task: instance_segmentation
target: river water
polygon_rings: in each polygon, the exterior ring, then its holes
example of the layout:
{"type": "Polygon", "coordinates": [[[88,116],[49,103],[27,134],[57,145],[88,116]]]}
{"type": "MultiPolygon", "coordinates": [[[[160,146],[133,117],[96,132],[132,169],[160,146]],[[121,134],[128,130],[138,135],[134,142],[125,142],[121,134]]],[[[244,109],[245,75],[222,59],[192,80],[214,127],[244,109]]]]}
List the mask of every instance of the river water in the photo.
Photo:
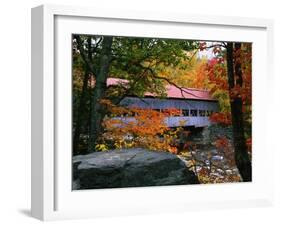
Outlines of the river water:
{"type": "Polygon", "coordinates": [[[183,149],[179,152],[178,157],[182,159],[186,163],[187,167],[194,171],[198,176],[201,183],[214,183],[237,182],[242,181],[237,168],[235,165],[234,156],[234,150],[231,137],[232,137],[231,128],[222,127],[216,126],[211,127],[207,128],[203,128],[192,129],[187,139],[186,140],[186,144],[183,149]],[[216,141],[221,138],[225,138],[228,142],[228,145],[222,148],[217,146],[216,141]]]}

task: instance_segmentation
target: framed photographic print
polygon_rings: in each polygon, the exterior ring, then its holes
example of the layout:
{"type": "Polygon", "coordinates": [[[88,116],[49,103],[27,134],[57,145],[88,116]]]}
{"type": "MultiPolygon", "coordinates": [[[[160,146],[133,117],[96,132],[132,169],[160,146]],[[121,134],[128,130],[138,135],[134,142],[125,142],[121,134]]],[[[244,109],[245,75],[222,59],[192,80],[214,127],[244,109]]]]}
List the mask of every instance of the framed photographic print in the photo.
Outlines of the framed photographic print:
{"type": "Polygon", "coordinates": [[[266,144],[266,119],[268,114],[271,79],[272,33],[272,21],[259,19],[186,15],[160,13],[107,11],[85,8],[45,5],[32,9],[32,216],[44,220],[167,212],[194,209],[219,208],[268,205],[272,203],[272,178],[268,177],[266,172],[272,169],[272,152],[266,144]]]}

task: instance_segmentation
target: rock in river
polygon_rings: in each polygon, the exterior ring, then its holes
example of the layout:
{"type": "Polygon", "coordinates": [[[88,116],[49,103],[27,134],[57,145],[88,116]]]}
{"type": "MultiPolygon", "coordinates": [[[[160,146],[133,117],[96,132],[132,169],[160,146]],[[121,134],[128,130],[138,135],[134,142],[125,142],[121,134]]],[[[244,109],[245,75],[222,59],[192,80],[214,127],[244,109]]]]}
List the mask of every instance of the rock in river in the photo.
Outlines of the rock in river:
{"type": "Polygon", "coordinates": [[[112,150],[102,152],[97,152],[85,155],[81,155],[73,157],[73,189],[83,189],[106,188],[129,187],[148,186],[171,185],[194,184],[199,183],[197,178],[192,171],[188,170],[184,162],[175,155],[167,152],[160,152],[150,151],[140,148],[112,150]]]}

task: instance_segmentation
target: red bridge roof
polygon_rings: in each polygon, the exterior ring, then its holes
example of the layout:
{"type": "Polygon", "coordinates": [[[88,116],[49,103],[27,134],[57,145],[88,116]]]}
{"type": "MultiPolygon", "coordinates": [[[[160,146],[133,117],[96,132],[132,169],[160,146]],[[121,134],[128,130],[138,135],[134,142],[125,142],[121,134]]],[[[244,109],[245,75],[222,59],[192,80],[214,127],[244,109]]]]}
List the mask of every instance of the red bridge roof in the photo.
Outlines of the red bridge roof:
{"type": "MultiPolygon", "coordinates": [[[[189,99],[202,100],[214,100],[211,96],[209,92],[210,91],[200,89],[190,88],[180,88],[170,84],[166,86],[167,96],[169,98],[189,99]]],[[[124,79],[112,78],[108,78],[107,81],[107,86],[116,85],[125,85],[129,82],[128,81],[124,79]]],[[[156,95],[152,93],[147,92],[146,94],[145,92],[145,96],[151,96],[155,97],[156,95]]]]}

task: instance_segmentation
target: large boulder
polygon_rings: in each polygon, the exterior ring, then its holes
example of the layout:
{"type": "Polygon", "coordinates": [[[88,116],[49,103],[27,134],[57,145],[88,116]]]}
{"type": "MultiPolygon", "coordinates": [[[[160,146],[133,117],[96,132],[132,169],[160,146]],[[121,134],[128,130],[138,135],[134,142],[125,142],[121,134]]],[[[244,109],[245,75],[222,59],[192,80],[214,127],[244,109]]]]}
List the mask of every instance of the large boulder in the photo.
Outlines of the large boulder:
{"type": "Polygon", "coordinates": [[[81,155],[73,157],[73,189],[83,189],[106,188],[129,187],[149,186],[170,185],[195,184],[199,183],[197,178],[193,172],[188,170],[184,162],[175,155],[165,152],[155,152],[140,148],[133,148],[131,149],[112,150],[103,152],[97,152],[86,155],[81,155]]]}

